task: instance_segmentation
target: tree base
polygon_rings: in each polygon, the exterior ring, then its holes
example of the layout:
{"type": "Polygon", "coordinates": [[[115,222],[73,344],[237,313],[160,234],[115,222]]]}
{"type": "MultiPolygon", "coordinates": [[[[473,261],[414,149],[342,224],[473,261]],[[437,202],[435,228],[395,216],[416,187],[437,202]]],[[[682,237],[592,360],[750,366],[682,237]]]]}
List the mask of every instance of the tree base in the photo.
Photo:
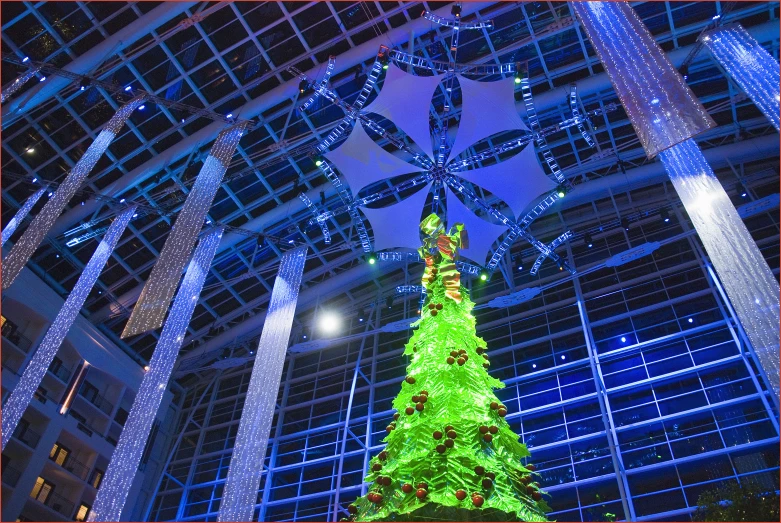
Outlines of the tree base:
{"type": "Polygon", "coordinates": [[[382,520],[378,519],[366,518],[362,521],[385,521],[408,522],[433,522],[437,521],[458,522],[500,522],[523,521],[548,521],[544,518],[524,520],[519,518],[516,514],[512,514],[499,510],[490,508],[484,509],[472,509],[452,507],[429,503],[409,513],[393,514],[382,520]]]}

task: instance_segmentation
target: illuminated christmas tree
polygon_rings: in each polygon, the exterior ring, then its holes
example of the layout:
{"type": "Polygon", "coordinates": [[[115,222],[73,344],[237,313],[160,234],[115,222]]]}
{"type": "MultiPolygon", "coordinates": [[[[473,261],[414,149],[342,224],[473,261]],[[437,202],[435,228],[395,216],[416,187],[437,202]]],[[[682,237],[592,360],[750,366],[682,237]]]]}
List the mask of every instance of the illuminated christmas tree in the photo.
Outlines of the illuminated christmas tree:
{"type": "Polygon", "coordinates": [[[394,401],[394,421],[388,426],[385,449],[372,459],[366,481],[372,483],[369,493],[348,507],[354,521],[546,521],[545,512],[550,510],[544,500],[532,465],[521,462],[531,455],[505,420],[507,410],[492,391],[505,386],[487,373],[489,364],[485,341],[476,336],[475,319],[471,312],[474,304],[460,283],[460,275],[454,263],[460,246],[466,248],[468,240],[462,225],[457,224],[446,234],[439,218],[433,213],[420,224],[427,237],[420,252],[427,264],[422,280],[428,293],[416,331],[403,352],[412,358],[401,391],[394,401]]]}

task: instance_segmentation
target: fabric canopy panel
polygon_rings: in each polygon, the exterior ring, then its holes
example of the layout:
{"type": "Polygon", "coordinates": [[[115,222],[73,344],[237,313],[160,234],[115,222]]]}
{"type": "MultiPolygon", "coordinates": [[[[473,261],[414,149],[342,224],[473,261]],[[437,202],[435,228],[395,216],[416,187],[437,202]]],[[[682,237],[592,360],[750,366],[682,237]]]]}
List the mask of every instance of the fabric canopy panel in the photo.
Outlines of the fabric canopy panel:
{"type": "Polygon", "coordinates": [[[386,207],[377,209],[361,208],[361,210],[367,218],[372,226],[374,237],[374,250],[378,251],[383,249],[404,247],[415,249],[421,246],[419,223],[421,219],[422,211],[431,186],[430,182],[421,190],[399,203],[386,207]]]}
{"type": "Polygon", "coordinates": [[[334,164],[346,180],[353,194],[357,195],[360,190],[368,185],[388,178],[420,171],[420,167],[408,163],[387,152],[378,145],[368,136],[360,122],[357,122],[349,137],[336,149],[325,154],[326,158],[334,164]]]}
{"type": "Polygon", "coordinates": [[[556,184],[547,177],[539,163],[533,145],[530,144],[519,153],[509,159],[487,167],[458,173],[459,177],[485,188],[508,204],[516,217],[520,218],[522,211],[541,194],[551,192],[556,188],[556,184]]]}
{"type": "Polygon", "coordinates": [[[447,190],[447,217],[448,229],[457,223],[462,223],[466,229],[469,247],[460,249],[460,255],[476,262],[480,265],[484,264],[489,250],[498,237],[507,231],[506,227],[493,224],[477,216],[461,202],[451,190],[447,190]]]}
{"type": "Polygon", "coordinates": [[[462,110],[457,135],[449,156],[451,160],[472,145],[496,133],[513,130],[519,130],[530,131],[519,115],[515,106],[514,91],[515,87],[514,78],[492,82],[480,82],[467,79],[459,75],[458,78],[462,94],[462,110]]]}
{"type": "Polygon", "coordinates": [[[364,111],[378,114],[390,120],[416,143],[429,158],[433,158],[433,153],[431,133],[429,125],[429,109],[434,92],[441,81],[441,76],[422,77],[406,73],[391,63],[386,72],[385,80],[380,94],[364,111]]]}

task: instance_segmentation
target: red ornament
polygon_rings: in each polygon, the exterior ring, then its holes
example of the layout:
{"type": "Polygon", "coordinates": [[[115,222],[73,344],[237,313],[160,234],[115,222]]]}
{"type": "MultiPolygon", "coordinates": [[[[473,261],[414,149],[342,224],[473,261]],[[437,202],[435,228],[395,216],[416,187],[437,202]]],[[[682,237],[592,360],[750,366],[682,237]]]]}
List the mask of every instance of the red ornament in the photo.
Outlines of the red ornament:
{"type": "Polygon", "coordinates": [[[437,303],[439,304],[436,304],[436,308],[437,310],[441,310],[443,309],[443,305],[441,303],[437,303]]]}
{"type": "Polygon", "coordinates": [[[411,484],[407,483],[404,483],[402,487],[402,491],[405,493],[410,493],[413,491],[413,487],[411,484]]]}
{"type": "Polygon", "coordinates": [[[451,430],[447,432],[448,439],[449,438],[454,439],[457,437],[457,433],[453,430],[451,430]]]}
{"type": "Polygon", "coordinates": [[[443,433],[440,431],[434,431],[433,435],[434,439],[439,440],[443,437],[443,433]]]}
{"type": "Polygon", "coordinates": [[[421,482],[416,485],[416,488],[421,489],[428,490],[428,484],[424,482],[421,482]]]}
{"type": "Polygon", "coordinates": [[[467,496],[467,492],[464,490],[462,489],[458,489],[455,494],[456,498],[460,501],[464,500],[467,496]]]}
{"type": "Polygon", "coordinates": [[[420,396],[419,397],[419,402],[422,404],[427,402],[428,397],[426,395],[422,395],[420,396]]]}
{"type": "Polygon", "coordinates": [[[463,356],[462,354],[462,358],[466,361],[468,361],[469,358],[468,355],[464,354],[463,356]]]}
{"type": "Polygon", "coordinates": [[[505,417],[507,414],[507,410],[504,408],[500,408],[497,412],[500,417],[505,417]]]}
{"type": "Polygon", "coordinates": [[[423,411],[424,409],[424,405],[422,402],[418,402],[420,403],[417,403],[415,408],[419,411],[423,411]]]}
{"type": "Polygon", "coordinates": [[[382,464],[378,463],[376,463],[372,465],[372,471],[377,472],[381,470],[382,470],[382,464]]]}
{"type": "Polygon", "coordinates": [[[375,495],[375,493],[373,492],[369,492],[366,497],[370,502],[374,503],[375,495]]]}
{"type": "Polygon", "coordinates": [[[527,485],[531,482],[531,477],[528,475],[521,477],[521,482],[527,485]]]}
{"type": "Polygon", "coordinates": [[[466,360],[463,358],[461,357],[457,359],[457,364],[458,362],[459,366],[463,366],[466,360]]]}
{"type": "Polygon", "coordinates": [[[395,427],[393,425],[390,425],[386,426],[386,432],[390,433],[395,427]]]}
{"type": "Polygon", "coordinates": [[[489,427],[484,425],[482,425],[479,427],[479,431],[481,434],[485,434],[488,433],[489,429],[489,427]]]}
{"type": "Polygon", "coordinates": [[[422,500],[423,499],[427,496],[427,492],[425,489],[421,488],[419,488],[416,492],[416,496],[420,499],[422,500]]]}
{"type": "Polygon", "coordinates": [[[435,317],[437,314],[437,310],[431,310],[430,314],[431,314],[432,317],[435,317]]]}
{"type": "Polygon", "coordinates": [[[405,378],[405,381],[410,384],[414,384],[416,380],[415,379],[414,377],[410,376],[409,376],[405,378]]]}
{"type": "Polygon", "coordinates": [[[421,390],[419,394],[428,396],[429,392],[425,390],[421,390]]]}
{"type": "Polygon", "coordinates": [[[414,412],[415,411],[413,407],[408,407],[405,409],[405,413],[408,415],[412,415],[414,412]]]}
{"type": "Polygon", "coordinates": [[[533,472],[536,471],[536,466],[533,464],[528,464],[524,467],[528,470],[533,472]]]}
{"type": "Polygon", "coordinates": [[[448,357],[446,361],[447,361],[447,363],[451,365],[455,363],[455,359],[452,357],[448,357]]]}
{"type": "Polygon", "coordinates": [[[485,434],[483,437],[484,441],[488,442],[489,443],[492,441],[493,437],[490,433],[489,434],[485,434]]]}
{"type": "Polygon", "coordinates": [[[493,481],[490,479],[486,477],[481,482],[483,489],[487,490],[493,487],[493,481]]]}
{"type": "Polygon", "coordinates": [[[481,466],[476,466],[474,469],[475,473],[478,475],[483,475],[485,472],[485,468],[481,466]]]}
{"type": "Polygon", "coordinates": [[[476,350],[477,354],[482,354],[484,350],[482,347],[477,347],[476,350]]]}
{"type": "Polygon", "coordinates": [[[540,492],[538,491],[536,491],[532,493],[532,497],[534,501],[540,501],[542,498],[542,496],[540,492]]]}
{"type": "Polygon", "coordinates": [[[498,402],[491,402],[490,404],[490,408],[493,410],[497,410],[499,407],[499,406],[498,402]]]}
{"type": "Polygon", "coordinates": [[[419,402],[420,398],[418,395],[413,395],[412,398],[411,397],[413,403],[415,403],[419,402]]]}
{"type": "Polygon", "coordinates": [[[398,420],[400,415],[399,415],[398,411],[397,413],[394,413],[393,418],[394,421],[398,420]]]}
{"type": "Polygon", "coordinates": [[[444,443],[446,447],[451,448],[453,448],[454,444],[454,440],[452,439],[446,439],[444,443]]]}
{"type": "Polygon", "coordinates": [[[484,504],[484,499],[481,495],[476,494],[472,496],[472,499],[473,505],[479,508],[480,507],[484,504]]]}
{"type": "Polygon", "coordinates": [[[487,369],[490,367],[490,363],[486,362],[484,364],[483,362],[483,366],[486,370],[487,369]]]}
{"type": "Polygon", "coordinates": [[[358,510],[357,506],[353,505],[355,504],[351,504],[349,505],[348,506],[348,512],[351,514],[356,514],[358,510]]]}
{"type": "Polygon", "coordinates": [[[454,358],[458,356],[460,354],[456,351],[454,350],[450,352],[450,356],[454,357],[454,358]]]}
{"type": "Polygon", "coordinates": [[[387,459],[387,451],[382,451],[378,454],[378,458],[383,461],[387,459]]]}
{"type": "Polygon", "coordinates": [[[432,310],[430,309],[435,309],[436,305],[433,303],[429,303],[428,306],[429,309],[432,310]]]}
{"type": "Polygon", "coordinates": [[[383,498],[384,497],[380,494],[379,493],[375,494],[373,502],[377,504],[381,503],[383,498]]]}
{"type": "Polygon", "coordinates": [[[489,427],[489,432],[492,434],[494,434],[498,433],[498,427],[494,425],[493,425],[489,427]]]}
{"type": "Polygon", "coordinates": [[[496,476],[495,473],[491,472],[486,472],[485,476],[491,480],[494,481],[496,476]]]}
{"type": "Polygon", "coordinates": [[[535,489],[530,485],[529,484],[526,488],[526,491],[528,495],[532,495],[535,491],[535,489]]]}
{"type": "Polygon", "coordinates": [[[488,360],[489,359],[487,354],[483,353],[482,356],[485,360],[488,360]]]}
{"type": "Polygon", "coordinates": [[[452,430],[454,430],[454,427],[451,425],[449,425],[445,427],[445,431],[446,433],[452,430]]]}
{"type": "Polygon", "coordinates": [[[446,451],[446,447],[444,444],[440,444],[435,447],[436,451],[441,454],[445,452],[446,451]]]}

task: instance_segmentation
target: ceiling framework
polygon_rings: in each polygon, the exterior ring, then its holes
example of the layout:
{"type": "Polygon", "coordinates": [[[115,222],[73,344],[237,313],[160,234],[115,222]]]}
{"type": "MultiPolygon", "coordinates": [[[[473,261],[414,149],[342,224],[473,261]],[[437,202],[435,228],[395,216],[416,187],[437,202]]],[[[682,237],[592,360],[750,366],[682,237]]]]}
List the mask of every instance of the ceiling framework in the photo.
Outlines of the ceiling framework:
{"type": "MultiPolygon", "coordinates": [[[[123,101],[107,85],[131,86],[151,93],[162,101],[135,112],[59,222],[59,227],[33,256],[32,265],[61,294],[72,288],[94,248],[95,238],[67,247],[70,238],[106,226],[121,198],[141,204],[139,218],[132,221],[85,304],[89,317],[128,351],[148,359],[160,331],[120,341],[119,336],[214,139],[203,140],[214,121],[206,113],[252,120],[253,129],[243,136],[207,218],[235,229],[224,236],[189,328],[183,351],[241,338],[261,322],[279,260],[290,241],[309,245],[302,296],[317,295],[340,276],[350,284],[310,302],[309,308],[330,298],[346,309],[356,309],[415,273],[414,266],[391,262],[353,281],[348,276],[362,270],[364,250],[350,215],[336,214],[328,222],[332,242],[327,244],[319,226],[306,226],[313,214],[298,196],[302,191],[319,210],[338,209],[343,200],[310,155],[345,115],[339,108],[321,99],[299,112],[298,79],[286,70],[292,66],[317,80],[323,79],[330,55],[335,56],[330,88],[349,104],[358,99],[380,45],[411,54],[431,66],[452,61],[449,45],[453,29],[420,19],[424,9],[449,17],[449,2],[279,2],[193,3],[159,27],[149,29],[116,52],[100,46],[162,4],[156,3],[94,2],[2,3],[2,53],[66,68],[96,48],[110,59],[84,72],[87,82],[72,80],[54,94],[4,125],[2,147],[3,225],[44,182],[61,182],[123,101]],[[119,192],[112,189],[130,173],[143,172],[119,192]]],[[[464,3],[463,21],[478,24],[491,19],[494,27],[463,32],[458,43],[458,62],[472,65],[528,62],[530,87],[542,128],[571,118],[570,83],[577,83],[580,101],[573,106],[582,113],[604,110],[582,129],[575,126],[547,136],[548,146],[569,182],[574,184],[573,198],[592,184],[625,193],[632,173],[656,167],[646,159],[623,110],[604,111],[618,100],[566,2],[464,3]],[[592,148],[581,132],[594,139],[592,148]]],[[[720,5],[708,2],[639,2],[632,5],[676,65],[689,59],[688,82],[719,126],[698,139],[704,150],[728,147],[737,140],[757,140],[777,133],[704,50],[691,59],[687,57],[701,31],[711,22],[720,5]]],[[[725,19],[740,22],[778,59],[778,3],[738,3],[725,19]]],[[[460,125],[461,88],[440,84],[433,93],[430,127],[452,131],[460,125]],[[448,121],[441,118],[443,104],[451,105],[448,121]]],[[[570,205],[565,199],[530,228],[546,244],[568,228],[579,238],[583,233],[578,223],[563,223],[560,213],[570,205]]],[[[508,259],[533,256],[526,243],[515,241],[499,268],[506,274],[508,259]]],[[[2,85],[7,85],[29,69],[8,60],[2,69],[2,85]]],[[[469,155],[489,151],[509,135],[498,135],[469,149],[469,155]]],[[[485,153],[479,165],[487,168],[514,153],[485,153]]],[[[746,162],[770,156],[759,147],[743,152],[746,162]]],[[[382,89],[383,75],[364,101],[369,106],[382,89]]],[[[12,99],[23,96],[39,82],[31,78],[12,99]]],[[[523,105],[518,88],[515,96],[523,118],[523,105]]],[[[394,139],[407,139],[390,124],[394,139]]],[[[500,203],[489,194],[478,194],[489,202],[500,203]]],[[[392,153],[387,139],[376,142],[392,153]]]]}

